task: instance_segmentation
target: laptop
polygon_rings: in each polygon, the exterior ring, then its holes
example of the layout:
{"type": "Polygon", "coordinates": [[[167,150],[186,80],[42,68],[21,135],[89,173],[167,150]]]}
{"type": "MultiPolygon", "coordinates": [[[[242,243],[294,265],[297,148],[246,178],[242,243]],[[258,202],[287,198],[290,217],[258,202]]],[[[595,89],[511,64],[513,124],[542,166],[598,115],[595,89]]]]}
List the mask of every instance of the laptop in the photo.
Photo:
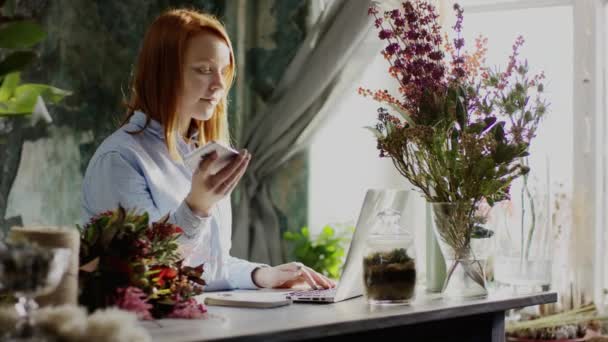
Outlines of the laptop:
{"type": "Polygon", "coordinates": [[[340,278],[335,288],[329,289],[296,291],[287,293],[287,298],[295,302],[334,303],[364,295],[363,282],[363,258],[365,250],[367,237],[373,222],[378,214],[383,211],[391,209],[402,213],[401,218],[401,224],[407,224],[407,218],[404,214],[411,191],[403,189],[370,189],[366,191],[362,206],[348,250],[340,278]]]}

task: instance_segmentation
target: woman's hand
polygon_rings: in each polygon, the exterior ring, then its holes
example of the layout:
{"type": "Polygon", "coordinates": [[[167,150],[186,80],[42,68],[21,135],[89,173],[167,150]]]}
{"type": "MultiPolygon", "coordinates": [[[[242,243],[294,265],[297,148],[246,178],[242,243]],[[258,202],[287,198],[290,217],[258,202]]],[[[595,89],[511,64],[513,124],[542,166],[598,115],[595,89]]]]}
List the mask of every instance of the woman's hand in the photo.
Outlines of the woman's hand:
{"type": "Polygon", "coordinates": [[[243,149],[228,165],[213,175],[209,172],[211,164],[217,160],[218,156],[215,151],[201,161],[198,168],[194,172],[192,179],[191,189],[185,200],[187,204],[194,213],[199,216],[209,216],[212,207],[234,189],[245,172],[251,158],[250,153],[243,149]]]}
{"type": "Polygon", "coordinates": [[[310,268],[298,262],[292,262],[272,267],[264,267],[255,269],[252,275],[252,279],[257,286],[265,288],[290,288],[300,284],[306,283],[313,289],[322,289],[333,288],[336,286],[335,282],[310,268]]]}

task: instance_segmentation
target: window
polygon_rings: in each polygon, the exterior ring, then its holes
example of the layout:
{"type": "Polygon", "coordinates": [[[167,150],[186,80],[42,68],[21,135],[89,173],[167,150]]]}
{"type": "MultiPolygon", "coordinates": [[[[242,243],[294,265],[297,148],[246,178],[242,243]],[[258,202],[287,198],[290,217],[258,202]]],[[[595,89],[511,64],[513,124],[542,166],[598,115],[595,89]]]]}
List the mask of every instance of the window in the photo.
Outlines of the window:
{"type": "MultiPolygon", "coordinates": [[[[378,104],[371,99],[360,96],[357,92],[359,86],[372,89],[385,89],[396,92],[397,82],[387,74],[388,63],[378,54],[370,60],[369,66],[362,73],[359,80],[346,90],[341,100],[333,110],[333,114],[314,136],[309,152],[310,159],[309,186],[309,207],[308,225],[312,234],[317,234],[326,223],[339,227],[355,225],[367,188],[408,188],[409,184],[405,178],[398,173],[390,158],[380,158],[374,135],[363,127],[376,125],[378,104]]],[[[412,195],[407,215],[412,217],[411,224],[416,226],[417,230],[416,238],[419,246],[424,244],[424,203],[422,199],[412,195]]],[[[370,34],[365,43],[371,49],[380,50],[376,34],[370,34]]]]}
{"type": "MultiPolygon", "coordinates": [[[[493,224],[496,235],[496,256],[519,257],[527,254],[530,260],[551,260],[553,289],[561,292],[566,290],[570,280],[563,276],[568,273],[568,261],[573,256],[566,253],[555,254],[556,249],[568,251],[569,234],[572,223],[571,207],[574,185],[574,129],[573,94],[574,76],[573,8],[570,4],[532,8],[512,6],[515,2],[505,4],[472,6],[468,8],[465,1],[464,10],[464,37],[470,49],[475,37],[481,34],[488,38],[488,51],[486,65],[504,69],[508,63],[508,57],[512,52],[512,45],[519,34],[526,40],[519,52],[519,57],[528,59],[531,75],[544,70],[546,76],[545,87],[545,97],[549,104],[547,115],[539,127],[536,138],[532,142],[528,159],[531,169],[525,188],[523,176],[514,181],[511,190],[511,200],[497,205],[492,212],[493,224]]],[[[497,262],[496,267],[502,267],[497,262]]]]}
{"type": "MultiPolygon", "coordinates": [[[[470,49],[474,43],[474,38],[481,34],[488,38],[487,65],[505,67],[517,36],[521,35],[526,39],[519,55],[528,59],[531,72],[544,71],[546,76],[546,98],[549,103],[548,115],[542,123],[531,148],[530,165],[534,171],[529,177],[528,188],[534,190],[541,205],[537,210],[543,212],[552,234],[561,234],[561,239],[557,239],[551,250],[554,254],[554,281],[559,277],[561,282],[553,289],[564,293],[571,281],[578,282],[586,292],[597,296],[597,286],[592,290],[584,287],[597,281],[593,273],[604,267],[597,262],[569,278],[574,260],[589,263],[589,255],[604,256],[597,252],[599,242],[594,242],[599,235],[592,232],[603,232],[603,212],[608,210],[602,189],[596,187],[604,182],[602,177],[594,178],[595,172],[602,176],[607,171],[603,169],[604,149],[603,141],[596,142],[596,136],[601,137],[608,127],[596,125],[605,121],[596,116],[596,106],[585,109],[588,101],[595,101],[595,96],[585,97],[601,85],[595,85],[588,91],[581,84],[590,82],[583,77],[584,71],[593,72],[594,68],[595,45],[584,45],[595,39],[602,39],[586,26],[599,0],[552,0],[534,1],[512,0],[461,0],[464,10],[464,28],[465,48],[470,49]],[[569,232],[576,220],[576,215],[596,217],[590,221],[577,221],[589,223],[590,241],[570,242],[569,232]],[[575,252],[571,248],[580,249],[586,242],[596,252],[575,252]],[[594,211],[594,206],[605,210],[594,211]]],[[[353,222],[357,217],[365,189],[371,187],[408,187],[406,180],[397,173],[389,159],[378,159],[374,137],[362,127],[375,124],[377,104],[356,94],[356,88],[361,85],[374,89],[395,87],[394,81],[386,73],[386,63],[379,55],[361,75],[361,79],[344,97],[342,103],[336,107],[334,115],[319,132],[310,148],[309,223],[313,230],[328,222],[353,222]]],[[[424,258],[424,219],[418,210],[424,205],[422,201],[413,206],[411,214],[417,225],[417,256],[424,258]]],[[[453,20],[452,1],[440,1],[440,12],[444,17],[443,29],[450,33],[453,20]]],[[[513,183],[511,210],[521,208],[522,178],[513,183]]],[[[497,217],[508,218],[506,226],[520,223],[521,217],[508,212],[505,206],[494,209],[497,217]]],[[[374,31],[369,40],[377,39],[374,31]]]]}

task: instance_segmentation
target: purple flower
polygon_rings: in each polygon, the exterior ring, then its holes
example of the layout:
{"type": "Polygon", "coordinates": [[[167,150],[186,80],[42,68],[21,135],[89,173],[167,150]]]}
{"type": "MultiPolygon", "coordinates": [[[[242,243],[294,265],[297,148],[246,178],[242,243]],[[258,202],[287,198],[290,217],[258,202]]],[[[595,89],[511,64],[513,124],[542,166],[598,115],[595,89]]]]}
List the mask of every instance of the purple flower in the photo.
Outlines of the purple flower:
{"type": "Polygon", "coordinates": [[[394,61],[394,66],[397,68],[402,69],[404,67],[404,63],[403,63],[402,59],[398,58],[394,61]]]}
{"type": "Polygon", "coordinates": [[[395,9],[393,10],[392,10],[390,15],[392,19],[397,19],[400,15],[400,14],[399,10],[395,9]]]}
{"type": "Polygon", "coordinates": [[[408,23],[413,24],[417,21],[418,18],[416,14],[414,13],[408,13],[406,16],[408,23]]]}
{"type": "Polygon", "coordinates": [[[411,40],[417,40],[419,37],[419,33],[413,30],[411,30],[406,32],[406,37],[411,40]]]}
{"type": "Polygon", "coordinates": [[[400,28],[404,26],[405,26],[405,20],[402,18],[398,18],[394,20],[394,24],[395,26],[400,28]]]}
{"type": "Polygon", "coordinates": [[[391,38],[393,36],[393,32],[392,31],[387,29],[384,29],[379,32],[379,38],[382,40],[391,38]]]}
{"type": "Polygon", "coordinates": [[[376,28],[380,28],[383,22],[383,19],[381,18],[376,18],[375,21],[375,26],[376,28]]]}
{"type": "Polygon", "coordinates": [[[396,43],[392,43],[388,45],[385,50],[387,54],[392,56],[393,55],[399,50],[399,45],[396,43]]]}
{"type": "Polygon", "coordinates": [[[430,53],[429,52],[429,57],[431,60],[438,61],[442,59],[444,55],[442,51],[434,51],[430,53]]]}
{"type": "Polygon", "coordinates": [[[452,72],[455,77],[460,78],[464,77],[466,74],[463,68],[459,67],[455,67],[452,72]]]}
{"type": "Polygon", "coordinates": [[[456,12],[457,18],[455,25],[454,24],[453,28],[457,33],[460,33],[462,29],[463,17],[463,12],[464,12],[462,8],[459,4],[455,3],[453,8],[456,12]]]}
{"type": "Polygon", "coordinates": [[[465,43],[464,38],[458,38],[454,39],[454,45],[456,49],[460,49],[465,46],[464,45],[465,43]]]}
{"type": "Polygon", "coordinates": [[[403,3],[403,7],[405,11],[405,13],[410,13],[414,12],[414,8],[411,2],[412,1],[407,1],[403,3]]]}
{"type": "Polygon", "coordinates": [[[413,47],[410,45],[408,45],[403,52],[407,59],[411,58],[414,55],[415,51],[413,47]]]}
{"type": "Polygon", "coordinates": [[[432,72],[432,76],[434,80],[439,81],[443,79],[445,71],[443,66],[439,65],[436,65],[434,70],[432,72]]]}

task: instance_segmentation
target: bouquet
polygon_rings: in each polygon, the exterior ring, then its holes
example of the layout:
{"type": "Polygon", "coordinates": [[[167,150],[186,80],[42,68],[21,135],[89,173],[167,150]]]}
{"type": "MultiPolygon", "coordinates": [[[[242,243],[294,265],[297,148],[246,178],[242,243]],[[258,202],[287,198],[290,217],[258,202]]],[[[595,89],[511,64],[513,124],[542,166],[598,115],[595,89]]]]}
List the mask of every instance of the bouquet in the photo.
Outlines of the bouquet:
{"type": "Polygon", "coordinates": [[[147,213],[139,214],[120,207],[116,210],[102,213],[94,217],[83,227],[78,227],[81,233],[79,278],[80,290],[79,301],[91,310],[109,306],[116,306],[136,313],[140,319],[151,319],[167,317],[180,318],[197,318],[207,311],[205,306],[197,303],[193,297],[202,293],[205,282],[201,277],[203,273],[203,265],[192,267],[182,265],[182,260],[178,252],[177,240],[183,232],[181,228],[168,222],[168,215],[150,225],[147,213]]]}
{"type": "MultiPolygon", "coordinates": [[[[435,7],[425,0],[404,1],[400,8],[382,12],[375,2],[369,9],[369,15],[374,16],[379,38],[387,43],[381,52],[389,64],[388,73],[399,83],[398,94],[391,94],[386,90],[358,89],[362,96],[371,97],[382,105],[378,110],[378,121],[374,127],[368,127],[375,135],[380,156],[390,158],[398,171],[432,203],[455,204],[442,216],[447,217],[438,233],[440,241],[451,247],[453,255],[448,259],[457,260],[468,257],[471,252],[471,239],[489,238],[494,233],[483,226],[487,218],[478,213],[491,207],[497,202],[508,199],[512,181],[530,171],[524,160],[529,154],[530,144],[547,109],[547,102],[542,98],[544,74],[540,73],[530,76],[528,62],[517,57],[524,40],[521,36],[515,40],[512,53],[504,70],[484,66],[487,38],[477,37],[474,52],[464,51],[465,41],[462,37],[463,9],[457,4],[453,6],[456,16],[453,40],[442,34],[435,7]]],[[[479,274],[471,276],[480,281],[479,274]]]]}

